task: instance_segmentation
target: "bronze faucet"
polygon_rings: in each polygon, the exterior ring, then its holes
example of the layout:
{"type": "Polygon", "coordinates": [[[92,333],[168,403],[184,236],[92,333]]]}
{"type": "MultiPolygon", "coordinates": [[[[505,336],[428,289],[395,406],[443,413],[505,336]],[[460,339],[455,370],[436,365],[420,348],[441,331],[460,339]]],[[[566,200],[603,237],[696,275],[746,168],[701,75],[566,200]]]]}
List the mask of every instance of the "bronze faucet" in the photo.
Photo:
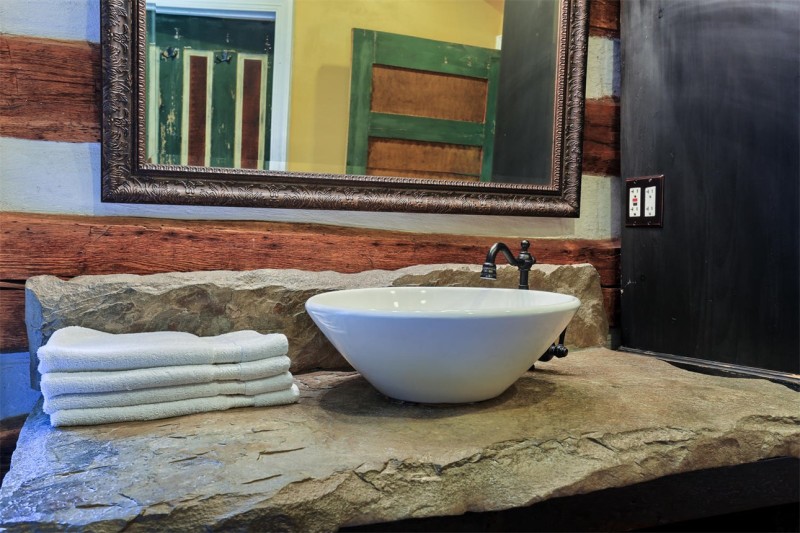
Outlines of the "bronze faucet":
{"type": "Polygon", "coordinates": [[[536,261],[534,257],[528,252],[530,244],[526,239],[521,242],[521,251],[516,259],[506,243],[498,242],[492,245],[486,257],[480,277],[483,279],[489,279],[496,280],[496,257],[498,253],[502,252],[509,264],[518,267],[520,275],[519,289],[529,290],[528,279],[529,271],[536,261]]]}
{"type": "MultiPolygon", "coordinates": [[[[509,264],[515,266],[519,269],[520,277],[518,289],[529,290],[529,286],[528,279],[530,270],[536,262],[535,258],[529,253],[530,242],[524,239],[521,243],[521,251],[516,258],[507,245],[501,242],[494,243],[487,254],[485,262],[483,264],[480,278],[485,279],[496,280],[496,258],[498,253],[502,253],[506,258],[509,264]]],[[[555,357],[562,358],[568,355],[568,350],[564,344],[566,329],[560,334],[558,343],[553,343],[543,355],[538,359],[542,361],[548,361],[555,357]]]]}

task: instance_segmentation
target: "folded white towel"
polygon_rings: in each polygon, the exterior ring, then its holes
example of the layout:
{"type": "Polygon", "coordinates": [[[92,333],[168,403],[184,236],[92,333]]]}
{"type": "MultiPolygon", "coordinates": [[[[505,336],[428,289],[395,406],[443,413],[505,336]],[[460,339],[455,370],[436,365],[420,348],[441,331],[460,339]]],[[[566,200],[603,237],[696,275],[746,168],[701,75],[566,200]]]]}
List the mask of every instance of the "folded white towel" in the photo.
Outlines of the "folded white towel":
{"type": "Polygon", "coordinates": [[[40,385],[43,395],[49,399],[59,395],[68,394],[114,392],[192,384],[234,380],[244,381],[275,376],[289,370],[291,360],[286,356],[281,356],[243,363],[174,366],[102,372],[77,372],[47,373],[42,375],[40,385]]]}
{"type": "Polygon", "coordinates": [[[241,407],[260,407],[282,405],[294,403],[299,399],[299,391],[296,385],[292,385],[290,389],[253,396],[219,396],[181,400],[170,402],[145,404],[141,405],[90,409],[74,409],[60,410],[50,414],[51,425],[55,427],[79,425],[93,425],[106,423],[151,420],[198,413],[223,410],[241,407]]]}
{"type": "Polygon", "coordinates": [[[155,403],[159,403],[196,398],[224,395],[239,395],[252,396],[289,389],[293,383],[293,375],[289,372],[285,372],[276,376],[246,381],[217,381],[206,383],[150,388],[126,391],[98,393],[72,394],[65,394],[52,397],[45,396],[43,408],[44,412],[49,414],[61,410],[128,406],[155,403]]]}
{"type": "Polygon", "coordinates": [[[166,331],[120,334],[112,334],[77,326],[70,326],[56,331],[38,351],[40,373],[57,372],[119,370],[184,365],[235,363],[286,355],[288,351],[288,341],[284,334],[262,334],[252,330],[243,330],[210,337],[199,337],[190,333],[166,331]]]}

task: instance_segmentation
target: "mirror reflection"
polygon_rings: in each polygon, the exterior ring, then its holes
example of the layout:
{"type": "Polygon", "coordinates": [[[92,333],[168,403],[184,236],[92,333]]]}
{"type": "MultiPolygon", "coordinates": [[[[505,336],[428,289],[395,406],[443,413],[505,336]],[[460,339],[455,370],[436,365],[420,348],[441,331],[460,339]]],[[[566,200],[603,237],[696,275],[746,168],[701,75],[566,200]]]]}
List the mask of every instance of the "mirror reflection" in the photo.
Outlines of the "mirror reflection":
{"type": "Polygon", "coordinates": [[[158,0],[147,2],[145,154],[148,163],[203,167],[236,168],[314,173],[412,177],[441,180],[550,184],[553,150],[559,2],[542,0],[158,0]]]}

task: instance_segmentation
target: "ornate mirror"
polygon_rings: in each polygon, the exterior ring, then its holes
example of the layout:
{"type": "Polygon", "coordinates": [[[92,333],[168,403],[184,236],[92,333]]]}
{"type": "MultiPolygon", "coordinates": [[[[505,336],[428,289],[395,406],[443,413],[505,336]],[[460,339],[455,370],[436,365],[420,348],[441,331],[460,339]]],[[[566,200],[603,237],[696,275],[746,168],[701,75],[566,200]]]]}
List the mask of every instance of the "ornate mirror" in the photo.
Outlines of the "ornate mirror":
{"type": "Polygon", "coordinates": [[[109,202],[381,211],[522,215],[577,217],[579,205],[588,12],[587,0],[105,0],[101,2],[103,87],[102,200],[109,202]]]}

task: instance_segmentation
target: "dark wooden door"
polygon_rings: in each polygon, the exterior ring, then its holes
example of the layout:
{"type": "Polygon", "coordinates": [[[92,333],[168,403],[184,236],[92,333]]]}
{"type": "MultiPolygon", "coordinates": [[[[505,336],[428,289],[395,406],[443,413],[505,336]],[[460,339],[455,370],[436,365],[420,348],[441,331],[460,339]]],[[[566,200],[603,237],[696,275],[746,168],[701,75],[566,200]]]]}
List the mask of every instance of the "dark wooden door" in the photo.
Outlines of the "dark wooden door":
{"type": "Polygon", "coordinates": [[[622,3],[622,177],[665,174],[663,228],[622,228],[622,340],[625,347],[795,373],[800,372],[800,187],[800,3],[796,0],[627,0],[622,3]]]}

